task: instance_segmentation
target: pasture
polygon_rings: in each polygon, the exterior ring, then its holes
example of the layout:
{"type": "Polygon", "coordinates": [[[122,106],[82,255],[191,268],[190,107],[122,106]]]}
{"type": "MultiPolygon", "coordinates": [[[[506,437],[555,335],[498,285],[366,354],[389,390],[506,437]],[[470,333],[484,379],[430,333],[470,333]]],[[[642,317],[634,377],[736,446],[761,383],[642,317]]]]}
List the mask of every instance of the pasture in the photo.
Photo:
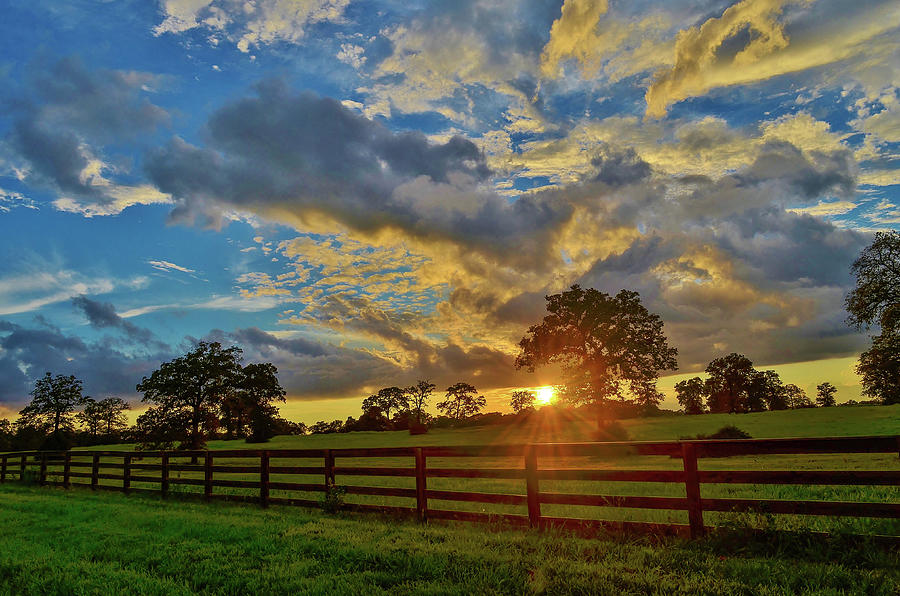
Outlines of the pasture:
{"type": "Polygon", "coordinates": [[[618,538],[586,539],[565,533],[508,530],[461,524],[419,524],[377,516],[334,516],[312,509],[275,507],[269,509],[226,503],[165,502],[157,498],[80,490],[72,491],[7,484],[0,494],[0,594],[326,594],[719,594],[854,594],[893,595],[900,591],[899,554],[856,541],[818,539],[803,536],[756,541],[740,534],[724,534],[699,542],[618,538]]]}
{"type": "MultiPolygon", "coordinates": [[[[623,421],[632,439],[663,440],[711,432],[725,424],[736,424],[756,437],[783,437],[900,434],[900,406],[802,410],[744,415],[683,416],[623,421]]],[[[276,438],[265,445],[266,449],[336,449],[382,447],[491,445],[590,440],[595,428],[594,421],[558,417],[545,417],[538,423],[439,431],[413,437],[404,432],[366,432],[276,438]]],[[[754,455],[700,460],[700,470],[817,471],[900,471],[900,460],[895,452],[893,453],[754,455]]],[[[701,493],[705,499],[756,499],[893,503],[900,501],[898,486],[757,484],[703,484],[701,493]]],[[[356,505],[415,507],[415,477],[342,474],[340,468],[378,467],[411,469],[412,457],[392,457],[340,458],[335,484],[352,488],[343,501],[356,505]],[[383,494],[354,494],[352,487],[363,485],[383,494]]],[[[707,525],[727,525],[736,521],[771,529],[900,535],[900,520],[888,518],[747,514],[710,511],[703,515],[707,525]]],[[[523,514],[522,496],[526,493],[523,477],[491,478],[429,477],[429,491],[458,491],[513,495],[515,503],[487,503],[429,499],[429,508],[483,514],[523,514]]],[[[542,479],[541,492],[632,497],[685,498],[685,485],[680,483],[542,479]]],[[[543,469],[644,470],[681,471],[682,460],[663,455],[615,454],[544,458],[538,464],[543,469]]],[[[542,506],[544,516],[658,523],[687,524],[687,511],[645,508],[631,509],[550,503],[542,506]]],[[[231,456],[215,458],[217,465],[245,466],[243,472],[227,474],[229,486],[216,488],[217,495],[252,498],[259,494],[259,489],[238,485],[259,480],[258,459],[231,456]]],[[[445,469],[478,468],[522,470],[522,457],[498,456],[463,458],[429,457],[428,467],[445,469]]],[[[278,484],[322,485],[322,474],[297,472],[272,474],[272,497],[317,502],[322,494],[313,490],[280,490],[278,484]]],[[[200,495],[204,489],[202,465],[192,469],[187,460],[175,463],[170,491],[200,495]]],[[[121,473],[121,458],[101,457],[104,472],[98,484],[121,488],[121,480],[109,471],[121,473]]],[[[302,468],[322,467],[321,458],[279,458],[272,466],[302,468]]],[[[209,445],[212,450],[258,448],[240,441],[214,441],[209,445]]],[[[134,489],[158,490],[158,483],[142,482],[139,470],[130,485],[134,489]]],[[[58,464],[47,469],[51,480],[58,480],[62,466],[58,464]]],[[[80,456],[73,460],[75,466],[89,466],[90,457],[80,456]]],[[[151,467],[158,463],[158,458],[145,457],[139,461],[151,467]]]]}

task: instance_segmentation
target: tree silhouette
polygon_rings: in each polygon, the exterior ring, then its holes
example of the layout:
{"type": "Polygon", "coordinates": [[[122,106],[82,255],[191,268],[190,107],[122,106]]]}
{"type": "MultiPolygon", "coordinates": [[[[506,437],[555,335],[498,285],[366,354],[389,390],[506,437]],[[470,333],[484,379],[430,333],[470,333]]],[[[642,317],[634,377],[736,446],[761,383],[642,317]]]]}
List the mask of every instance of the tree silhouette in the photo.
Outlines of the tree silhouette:
{"type": "Polygon", "coordinates": [[[535,409],[535,403],[536,399],[535,394],[531,391],[519,390],[512,393],[510,401],[510,405],[514,412],[518,413],[535,409]]]}
{"type": "Polygon", "coordinates": [[[409,409],[409,396],[406,390],[396,387],[388,387],[380,389],[377,393],[364,399],[362,405],[363,413],[376,406],[386,418],[391,419],[391,412],[397,413],[409,409]]]}
{"type": "Polygon", "coordinates": [[[477,393],[477,389],[469,383],[459,382],[447,388],[445,400],[437,404],[438,410],[443,412],[449,417],[453,418],[458,421],[478,413],[486,404],[485,398],[477,393]]]}
{"type": "Polygon", "coordinates": [[[756,371],[751,380],[748,393],[748,410],[752,412],[766,410],[783,410],[788,408],[786,388],[778,374],[774,370],[756,371]]]}
{"type": "Polygon", "coordinates": [[[817,393],[816,404],[821,407],[831,407],[836,405],[836,400],[835,395],[837,390],[835,386],[829,382],[823,382],[817,386],[817,393]]]}
{"type": "Polygon", "coordinates": [[[706,383],[699,377],[693,377],[693,378],[681,381],[675,384],[675,388],[678,402],[684,410],[685,414],[692,415],[701,414],[705,411],[703,401],[706,394],[706,383]]]}
{"type": "Polygon", "coordinates": [[[708,364],[706,371],[709,375],[706,382],[707,402],[710,413],[742,413],[748,411],[748,397],[752,382],[757,372],[753,367],[752,362],[745,356],[734,352],[726,356],[715,359],[708,364]]]}
{"type": "Polygon", "coordinates": [[[869,350],[862,353],[855,371],[860,375],[864,394],[878,400],[887,405],[900,403],[900,334],[892,333],[885,333],[873,337],[873,343],[869,350]]]}
{"type": "Polygon", "coordinates": [[[409,409],[413,412],[416,422],[422,425],[425,413],[425,410],[431,395],[437,386],[426,380],[418,380],[416,384],[405,389],[405,393],[408,398],[409,409]]]}
{"type": "Polygon", "coordinates": [[[20,415],[33,425],[52,427],[52,434],[57,435],[61,429],[70,429],[74,410],[85,401],[82,395],[82,382],[73,375],[66,376],[60,375],[52,376],[50,372],[46,372],[44,377],[36,381],[34,388],[31,392],[32,400],[27,406],[20,411],[20,415]]]}
{"type": "Polygon", "coordinates": [[[97,437],[100,433],[104,425],[102,409],[97,401],[90,397],[85,397],[82,402],[83,406],[82,410],[75,415],[75,419],[85,428],[89,435],[93,438],[97,437]]]}
{"type": "Polygon", "coordinates": [[[201,449],[206,443],[206,439],[215,429],[218,422],[216,414],[222,401],[230,390],[238,384],[242,375],[241,361],[242,349],[233,346],[224,350],[218,342],[200,342],[196,348],[183,356],[162,364],[150,377],[144,377],[135,389],[145,394],[142,401],[158,405],[159,410],[153,413],[153,419],[169,418],[164,424],[157,424],[158,428],[173,428],[179,424],[186,424],[184,435],[184,447],[193,450],[201,449]]]}
{"type": "Polygon", "coordinates": [[[668,346],[660,316],[651,313],[642,305],[638,292],[622,290],[614,297],[594,289],[573,285],[568,291],[546,297],[548,313],[540,324],[531,326],[519,344],[521,350],[515,362],[517,369],[525,368],[532,373],[537,367],[549,364],[559,364],[566,375],[566,393],[576,401],[599,402],[615,397],[626,399],[623,390],[628,390],[639,404],[646,406],[658,404],[663,397],[656,387],[659,371],[677,368],[676,358],[677,350],[668,346]]]}
{"type": "Polygon", "coordinates": [[[809,398],[804,390],[795,384],[787,384],[785,387],[785,393],[788,406],[792,409],[796,409],[813,407],[813,403],[809,398]]]}
{"type": "Polygon", "coordinates": [[[851,266],[851,271],[856,277],[856,285],[846,298],[845,305],[849,314],[847,322],[858,329],[876,324],[880,326],[883,333],[894,331],[900,321],[900,233],[893,231],[877,232],[871,245],[865,248],[851,266]]]}

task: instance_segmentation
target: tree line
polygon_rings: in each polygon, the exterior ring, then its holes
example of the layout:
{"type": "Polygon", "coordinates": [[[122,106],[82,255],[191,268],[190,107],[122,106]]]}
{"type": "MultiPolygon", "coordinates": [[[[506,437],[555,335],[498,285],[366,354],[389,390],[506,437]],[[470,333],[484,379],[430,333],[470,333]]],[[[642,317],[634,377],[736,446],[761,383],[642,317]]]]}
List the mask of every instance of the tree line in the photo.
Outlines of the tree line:
{"type": "Polygon", "coordinates": [[[758,371],[753,365],[752,361],[742,354],[732,353],[709,362],[706,368],[708,378],[694,377],[675,384],[676,397],[685,414],[722,413],[742,413],[805,408],[818,406],[827,407],[836,405],[836,388],[829,381],[818,384],[815,404],[803,389],[795,384],[785,384],[774,370],[758,371]]]}

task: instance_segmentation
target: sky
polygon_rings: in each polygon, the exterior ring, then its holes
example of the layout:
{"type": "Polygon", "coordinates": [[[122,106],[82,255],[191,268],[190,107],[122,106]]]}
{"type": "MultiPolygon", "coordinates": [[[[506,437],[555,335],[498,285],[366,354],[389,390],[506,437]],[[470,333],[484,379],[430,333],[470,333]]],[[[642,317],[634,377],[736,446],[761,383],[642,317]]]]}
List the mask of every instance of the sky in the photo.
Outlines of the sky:
{"type": "Polygon", "coordinates": [[[870,339],[845,323],[844,297],[854,283],[848,267],[879,230],[898,229],[900,217],[900,4],[894,1],[793,0],[547,1],[202,0],[34,1],[7,4],[0,28],[0,391],[0,415],[16,413],[43,372],[77,375],[92,396],[118,395],[139,403],[134,385],[156,368],[204,339],[242,347],[246,362],[272,361],[290,398],[282,413],[305,422],[359,415],[359,400],[380,387],[431,379],[441,388],[462,380],[474,384],[500,410],[512,388],[554,384],[553,371],[515,371],[518,340],[545,314],[545,297],[577,284],[610,293],[635,289],[648,309],[662,317],[669,342],[678,349],[679,376],[661,380],[670,407],[673,381],[698,373],[711,359],[736,351],[810,390],[826,379],[838,386],[838,400],[860,397],[853,364],[870,339]]]}

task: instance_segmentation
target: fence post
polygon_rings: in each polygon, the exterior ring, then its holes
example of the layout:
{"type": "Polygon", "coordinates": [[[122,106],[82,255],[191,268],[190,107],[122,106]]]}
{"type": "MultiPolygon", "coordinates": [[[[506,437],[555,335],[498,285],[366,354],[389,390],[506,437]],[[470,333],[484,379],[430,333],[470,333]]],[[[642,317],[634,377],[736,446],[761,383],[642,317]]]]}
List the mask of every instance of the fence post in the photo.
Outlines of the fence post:
{"type": "Polygon", "coordinates": [[[39,484],[42,486],[46,484],[47,468],[47,455],[45,452],[41,454],[40,466],[39,477],[39,484]]]}
{"type": "Polygon", "coordinates": [[[427,518],[427,508],[426,481],[427,475],[426,460],[424,452],[421,447],[414,448],[415,460],[416,488],[416,501],[417,517],[420,522],[425,522],[427,518]]]}
{"type": "Polygon", "coordinates": [[[166,498],[169,490],[169,453],[164,451],[161,455],[161,492],[162,498],[166,498]]]}
{"type": "Polygon", "coordinates": [[[65,489],[70,489],[71,459],[71,452],[67,450],[64,457],[64,466],[63,485],[65,489]]]}
{"type": "Polygon", "coordinates": [[[95,453],[92,460],[91,485],[91,490],[97,490],[99,483],[99,465],[100,455],[95,453]]]}
{"type": "Polygon", "coordinates": [[[268,450],[263,450],[260,455],[260,505],[264,508],[268,507],[269,495],[270,469],[270,459],[268,450]]]}
{"type": "Polygon", "coordinates": [[[693,540],[701,537],[705,534],[704,526],[697,463],[696,448],[693,443],[686,442],[681,444],[686,495],[688,507],[688,513],[690,528],[690,535],[693,540]]]}
{"type": "Polygon", "coordinates": [[[124,455],[123,458],[123,493],[128,494],[130,490],[131,476],[131,465],[132,455],[124,455]]]}
{"type": "Polygon", "coordinates": [[[525,462],[527,501],[529,521],[530,527],[539,528],[541,525],[541,514],[539,492],[538,470],[537,465],[537,452],[534,445],[527,445],[525,448],[525,462]]]}
{"type": "Polygon", "coordinates": [[[2,468],[0,468],[0,482],[5,482],[7,472],[7,468],[8,456],[3,454],[2,459],[2,468]]]}
{"type": "Polygon", "coordinates": [[[213,485],[212,487],[213,477],[213,472],[212,468],[213,464],[213,457],[208,449],[205,454],[204,475],[204,497],[206,501],[211,500],[213,485]]]}
{"type": "Polygon", "coordinates": [[[335,465],[335,458],[331,449],[326,449],[324,457],[324,475],[326,490],[326,494],[329,487],[335,485],[335,473],[334,469],[335,465]]]}
{"type": "Polygon", "coordinates": [[[20,478],[19,476],[20,481],[24,481],[27,463],[27,456],[22,454],[20,464],[20,478]]]}

